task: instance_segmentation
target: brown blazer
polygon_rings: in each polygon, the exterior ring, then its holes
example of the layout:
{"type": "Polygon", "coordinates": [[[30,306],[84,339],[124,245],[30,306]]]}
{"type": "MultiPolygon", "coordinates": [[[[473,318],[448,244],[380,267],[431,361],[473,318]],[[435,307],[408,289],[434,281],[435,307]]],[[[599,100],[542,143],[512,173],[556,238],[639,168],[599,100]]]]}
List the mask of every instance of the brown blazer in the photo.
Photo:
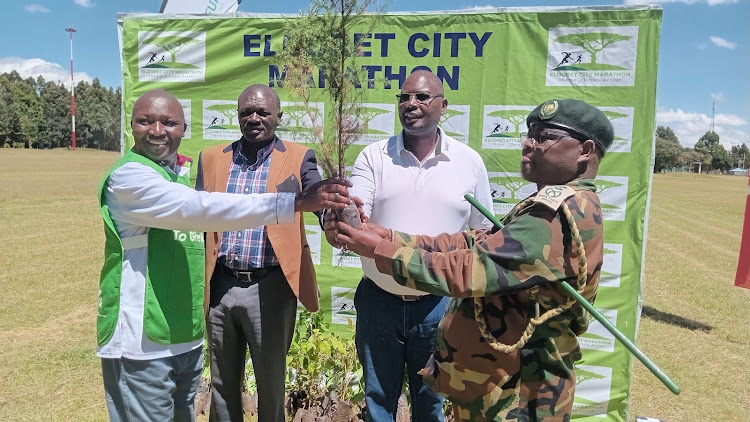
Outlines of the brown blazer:
{"type": "MultiPolygon", "coordinates": [[[[315,270],[305,232],[304,222],[301,212],[296,212],[294,224],[276,225],[266,226],[268,237],[287,281],[296,296],[305,308],[313,312],[319,310],[318,291],[315,270]]],[[[301,145],[281,140],[277,138],[271,156],[271,160],[266,189],[266,193],[285,192],[298,192],[304,187],[321,179],[316,167],[315,157],[313,151],[301,145]]],[[[202,151],[199,159],[197,189],[212,192],[226,192],[230,166],[233,154],[233,147],[238,147],[239,140],[234,143],[210,147],[202,151]]],[[[221,234],[220,232],[206,232],[205,293],[204,307],[207,311],[210,298],[210,283],[216,264],[221,234]]]]}

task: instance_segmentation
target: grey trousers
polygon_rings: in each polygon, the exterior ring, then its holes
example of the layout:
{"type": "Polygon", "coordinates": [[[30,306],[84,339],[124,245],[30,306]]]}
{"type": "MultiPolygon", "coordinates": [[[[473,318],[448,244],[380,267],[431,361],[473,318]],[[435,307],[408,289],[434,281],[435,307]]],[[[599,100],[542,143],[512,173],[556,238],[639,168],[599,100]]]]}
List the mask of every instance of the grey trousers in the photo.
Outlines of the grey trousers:
{"type": "Polygon", "coordinates": [[[296,317],[297,300],[280,269],[272,271],[257,283],[249,286],[224,273],[218,266],[211,280],[211,295],[207,323],[209,342],[212,393],[210,422],[236,421],[241,422],[243,418],[241,390],[245,367],[246,347],[249,347],[258,393],[258,420],[264,422],[281,422],[285,421],[284,412],[286,356],[293,336],[296,317]]]}
{"type": "Polygon", "coordinates": [[[163,421],[190,422],[195,420],[194,399],[202,370],[202,346],[191,351],[176,356],[147,360],[136,360],[124,358],[116,359],[101,358],[106,400],[110,422],[132,422],[163,421]]]}

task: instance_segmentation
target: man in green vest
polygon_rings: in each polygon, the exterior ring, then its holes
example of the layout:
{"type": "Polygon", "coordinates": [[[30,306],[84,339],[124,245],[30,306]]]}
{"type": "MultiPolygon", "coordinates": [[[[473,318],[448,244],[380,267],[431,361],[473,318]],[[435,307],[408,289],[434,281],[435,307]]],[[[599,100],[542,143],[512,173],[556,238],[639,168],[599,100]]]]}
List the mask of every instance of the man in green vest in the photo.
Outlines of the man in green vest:
{"type": "Polygon", "coordinates": [[[105,261],[101,272],[97,321],[98,355],[101,359],[106,399],[111,421],[194,421],[194,398],[202,368],[202,345],[204,334],[204,231],[233,231],[257,226],[295,223],[295,212],[344,207],[349,203],[346,181],[337,178],[321,181],[298,193],[274,193],[245,195],[199,192],[189,186],[190,159],[177,153],[186,125],[182,106],[176,98],[164,90],[151,90],[139,97],[133,106],[131,123],[134,145],[114,166],[101,185],[99,197],[105,232],[105,261]]]}

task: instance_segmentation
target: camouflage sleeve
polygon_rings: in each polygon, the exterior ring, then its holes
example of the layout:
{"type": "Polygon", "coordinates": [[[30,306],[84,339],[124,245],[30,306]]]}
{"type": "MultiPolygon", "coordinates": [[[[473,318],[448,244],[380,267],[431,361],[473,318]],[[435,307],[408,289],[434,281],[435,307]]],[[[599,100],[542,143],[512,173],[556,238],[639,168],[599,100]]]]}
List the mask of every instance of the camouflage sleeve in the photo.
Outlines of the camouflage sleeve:
{"type": "Polygon", "coordinates": [[[490,235],[490,230],[475,230],[468,232],[462,232],[451,234],[444,233],[435,237],[419,235],[414,236],[406,233],[393,231],[393,241],[396,245],[408,247],[416,249],[422,249],[428,252],[440,252],[449,251],[457,249],[468,248],[470,238],[474,242],[482,241],[490,235]]]}
{"type": "Polygon", "coordinates": [[[430,244],[430,238],[418,238],[400,233],[397,234],[399,244],[383,241],[379,243],[375,251],[376,265],[381,272],[391,275],[400,285],[435,294],[463,298],[518,292],[549,281],[565,279],[566,275],[553,260],[557,260],[556,253],[549,255],[553,231],[561,232],[561,226],[553,211],[537,209],[516,218],[503,228],[494,232],[480,232],[479,238],[474,237],[475,232],[435,238],[431,241],[440,248],[418,248],[430,244]],[[464,243],[458,242],[459,236],[463,237],[464,243]]]}

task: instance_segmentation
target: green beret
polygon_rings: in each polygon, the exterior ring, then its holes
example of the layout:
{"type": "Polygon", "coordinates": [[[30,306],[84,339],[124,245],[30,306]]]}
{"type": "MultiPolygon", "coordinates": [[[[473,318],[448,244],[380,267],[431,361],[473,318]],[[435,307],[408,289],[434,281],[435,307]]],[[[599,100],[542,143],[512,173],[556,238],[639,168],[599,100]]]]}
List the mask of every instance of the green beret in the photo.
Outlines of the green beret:
{"type": "Polygon", "coordinates": [[[594,141],[603,154],[611,145],[614,139],[614,132],[611,122],[601,110],[581,100],[571,99],[553,100],[545,102],[536,107],[529,115],[526,120],[526,124],[529,129],[536,123],[542,123],[555,126],[572,131],[594,141]]]}

